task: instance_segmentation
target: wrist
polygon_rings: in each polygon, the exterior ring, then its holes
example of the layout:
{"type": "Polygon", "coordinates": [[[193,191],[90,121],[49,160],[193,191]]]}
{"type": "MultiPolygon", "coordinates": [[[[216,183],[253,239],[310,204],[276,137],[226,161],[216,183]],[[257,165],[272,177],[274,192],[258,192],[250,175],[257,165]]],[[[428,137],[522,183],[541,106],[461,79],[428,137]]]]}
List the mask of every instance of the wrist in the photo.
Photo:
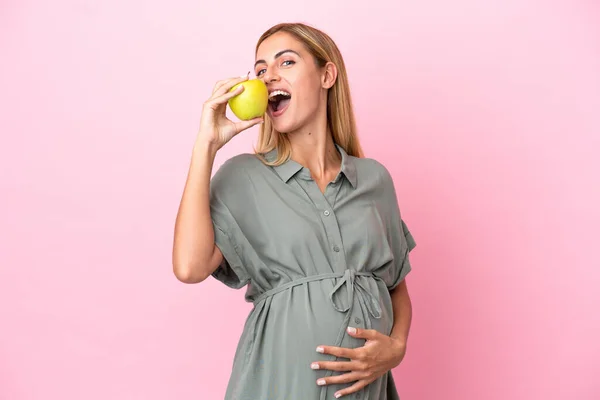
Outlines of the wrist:
{"type": "Polygon", "coordinates": [[[395,350],[403,351],[405,350],[407,346],[407,342],[405,338],[390,336],[392,340],[392,345],[395,350]]]}
{"type": "Polygon", "coordinates": [[[214,158],[220,148],[219,146],[215,144],[205,140],[197,140],[193,148],[193,155],[206,156],[214,158]]]}
{"type": "Polygon", "coordinates": [[[392,341],[392,351],[394,355],[395,353],[395,366],[398,366],[402,361],[403,360],[406,353],[406,347],[407,343],[406,340],[403,340],[399,338],[390,337],[392,341]]]}

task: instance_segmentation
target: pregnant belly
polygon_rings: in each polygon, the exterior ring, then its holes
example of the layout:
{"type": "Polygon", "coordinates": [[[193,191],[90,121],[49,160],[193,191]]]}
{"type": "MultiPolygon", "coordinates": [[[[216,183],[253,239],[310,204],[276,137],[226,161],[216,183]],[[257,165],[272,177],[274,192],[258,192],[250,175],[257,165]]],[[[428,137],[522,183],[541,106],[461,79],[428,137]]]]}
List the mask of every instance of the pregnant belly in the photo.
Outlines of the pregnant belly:
{"type": "Polygon", "coordinates": [[[364,340],[351,337],[346,332],[347,326],[374,329],[385,334],[390,334],[393,322],[393,315],[390,295],[384,283],[368,277],[358,279],[371,280],[369,284],[358,284],[351,288],[341,287],[331,299],[330,295],[339,281],[333,279],[305,283],[285,290],[258,301],[249,317],[244,331],[243,340],[245,344],[240,346],[239,351],[243,349],[244,361],[238,355],[237,360],[258,373],[266,368],[268,373],[277,375],[292,376],[298,381],[307,380],[312,382],[325,375],[325,371],[314,371],[310,369],[311,362],[323,360],[335,360],[334,356],[316,353],[317,346],[322,345],[356,348],[364,345],[364,340]],[[348,297],[349,289],[353,297],[348,297]]]}

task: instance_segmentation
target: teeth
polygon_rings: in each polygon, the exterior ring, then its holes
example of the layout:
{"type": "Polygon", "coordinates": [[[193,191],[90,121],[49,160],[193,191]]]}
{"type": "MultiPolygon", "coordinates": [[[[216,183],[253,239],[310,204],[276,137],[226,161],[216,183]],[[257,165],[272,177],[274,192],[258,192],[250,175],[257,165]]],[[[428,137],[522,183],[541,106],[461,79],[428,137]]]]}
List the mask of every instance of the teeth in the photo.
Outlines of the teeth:
{"type": "Polygon", "coordinates": [[[277,95],[282,95],[286,96],[291,97],[291,94],[285,91],[281,90],[275,90],[269,94],[269,98],[271,98],[277,95]]]}

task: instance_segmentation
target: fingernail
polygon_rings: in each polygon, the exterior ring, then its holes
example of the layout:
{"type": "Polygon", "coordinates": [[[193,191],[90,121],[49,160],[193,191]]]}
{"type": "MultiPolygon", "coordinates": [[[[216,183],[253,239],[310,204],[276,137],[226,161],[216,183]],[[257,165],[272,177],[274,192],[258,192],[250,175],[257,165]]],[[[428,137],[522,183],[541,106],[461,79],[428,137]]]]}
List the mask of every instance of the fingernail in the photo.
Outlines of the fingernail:
{"type": "Polygon", "coordinates": [[[317,382],[317,384],[321,386],[324,385],[326,384],[324,383],[326,383],[324,379],[319,379],[317,382]]]}
{"type": "Polygon", "coordinates": [[[311,365],[311,369],[319,369],[319,364],[317,363],[312,363],[311,365]]]}
{"type": "Polygon", "coordinates": [[[336,393],[335,396],[335,398],[339,398],[343,395],[340,393],[336,393]]]}
{"type": "Polygon", "coordinates": [[[239,76],[241,77],[239,78],[245,78],[249,76],[250,72],[250,70],[247,74],[239,76]]]}
{"type": "Polygon", "coordinates": [[[316,348],[316,351],[319,353],[324,353],[324,348],[319,346],[319,347],[316,348]]]}
{"type": "Polygon", "coordinates": [[[348,327],[347,330],[348,332],[352,334],[356,334],[357,331],[356,328],[352,327],[348,327]]]}

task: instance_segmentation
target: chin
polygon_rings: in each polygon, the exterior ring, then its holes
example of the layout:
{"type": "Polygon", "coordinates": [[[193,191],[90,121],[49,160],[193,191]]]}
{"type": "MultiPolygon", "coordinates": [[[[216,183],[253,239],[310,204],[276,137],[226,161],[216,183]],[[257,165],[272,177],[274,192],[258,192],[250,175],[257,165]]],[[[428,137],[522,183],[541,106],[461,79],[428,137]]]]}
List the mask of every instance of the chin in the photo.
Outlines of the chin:
{"type": "Polygon", "coordinates": [[[272,125],[274,129],[278,132],[287,134],[297,130],[297,124],[295,124],[290,121],[283,121],[279,120],[273,121],[272,119],[272,125]]]}
{"type": "Polygon", "coordinates": [[[297,120],[293,116],[293,111],[288,109],[283,113],[279,115],[274,116],[270,111],[269,114],[273,128],[278,132],[283,133],[288,133],[292,132],[298,128],[297,120]]]}
{"type": "Polygon", "coordinates": [[[297,115],[296,110],[288,109],[286,112],[276,117],[272,117],[271,113],[268,114],[271,121],[271,125],[275,131],[286,134],[292,134],[300,130],[305,125],[310,122],[310,117],[302,115],[302,116],[297,115]]]}

